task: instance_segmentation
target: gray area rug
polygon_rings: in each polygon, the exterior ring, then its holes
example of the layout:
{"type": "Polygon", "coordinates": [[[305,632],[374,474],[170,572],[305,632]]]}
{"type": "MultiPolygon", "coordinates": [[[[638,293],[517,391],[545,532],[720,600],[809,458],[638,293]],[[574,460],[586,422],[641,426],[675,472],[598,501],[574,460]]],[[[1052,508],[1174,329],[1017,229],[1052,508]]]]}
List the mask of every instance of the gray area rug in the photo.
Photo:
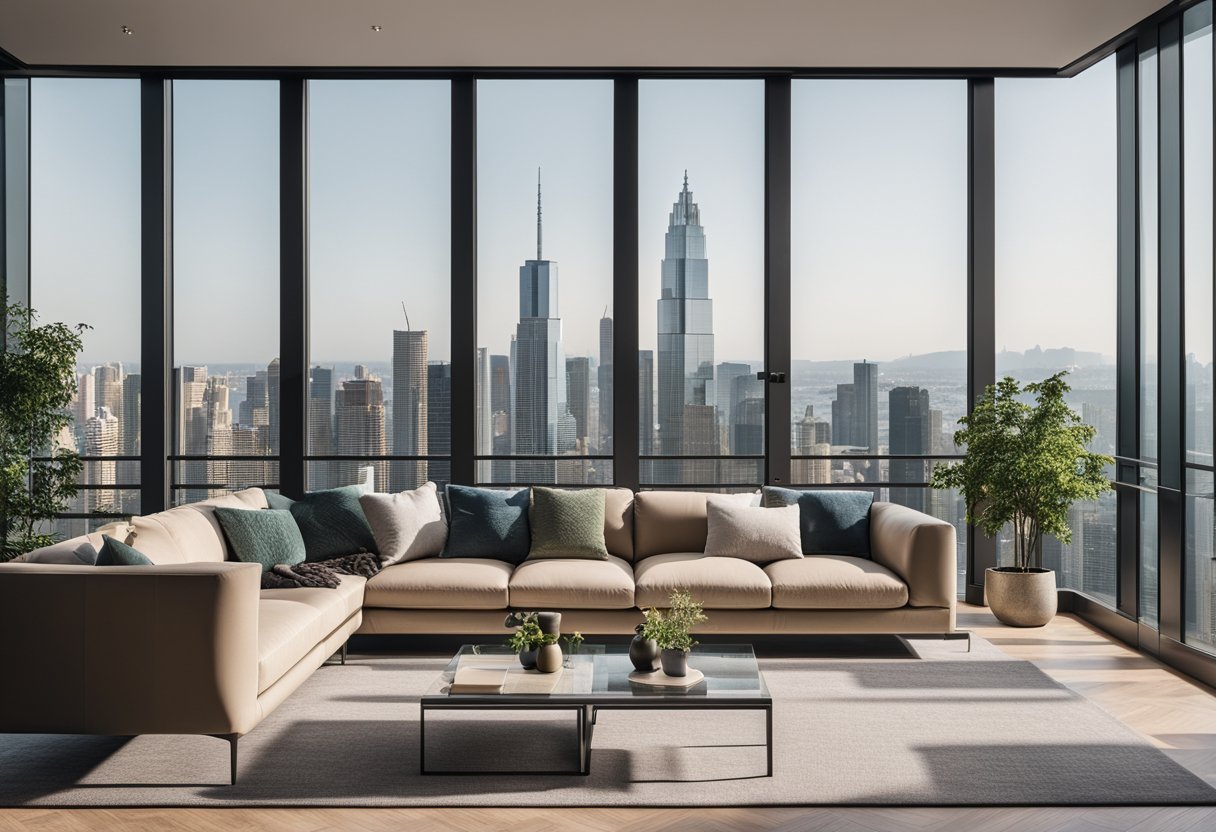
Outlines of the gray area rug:
{"type": "Polygon", "coordinates": [[[601,712],[595,732],[591,776],[527,776],[526,770],[576,767],[574,715],[441,714],[427,721],[429,767],[505,768],[518,772],[486,777],[419,776],[417,699],[447,662],[431,658],[353,657],[351,665],[323,667],[263,724],[241,740],[240,783],[227,787],[227,744],[208,737],[149,736],[122,738],[7,735],[0,739],[0,804],[7,806],[420,806],[998,805],[1097,805],[1214,804],[1216,792],[1105,712],[1024,661],[1014,660],[978,637],[969,655],[962,642],[915,641],[920,658],[762,659],[762,668],[774,700],[775,774],[765,778],[764,718],[761,712],[601,712]]]}

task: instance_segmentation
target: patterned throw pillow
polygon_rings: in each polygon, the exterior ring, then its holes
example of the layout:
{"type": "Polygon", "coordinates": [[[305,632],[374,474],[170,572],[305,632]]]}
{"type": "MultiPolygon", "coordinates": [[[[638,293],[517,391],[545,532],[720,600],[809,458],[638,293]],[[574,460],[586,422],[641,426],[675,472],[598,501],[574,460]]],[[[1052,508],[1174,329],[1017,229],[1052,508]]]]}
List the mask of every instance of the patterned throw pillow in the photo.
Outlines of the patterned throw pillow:
{"type": "Polygon", "coordinates": [[[810,490],[798,490],[765,486],[764,490],[764,505],[771,507],[795,505],[800,507],[802,552],[809,555],[843,555],[871,557],[869,516],[874,497],[871,491],[826,489],[810,490]]]}
{"type": "Polygon", "coordinates": [[[125,543],[109,536],[103,536],[103,545],[97,556],[95,566],[134,566],[155,565],[147,556],[125,543]]]}
{"type": "Polygon", "coordinates": [[[359,501],[374,535],[383,566],[392,564],[440,554],[446,542],[448,531],[435,483],[428,482],[416,489],[395,494],[372,493],[361,495],[359,501]]]}
{"type": "Polygon", "coordinates": [[[303,562],[306,554],[304,541],[296,522],[288,510],[275,510],[240,509],[228,507],[216,507],[214,511],[237,559],[243,562],[260,564],[263,572],[269,572],[273,566],[280,564],[293,565],[303,562]]]}
{"type": "Polygon", "coordinates": [[[732,557],[762,564],[784,559],[801,558],[802,554],[799,507],[795,505],[775,508],[769,508],[740,505],[737,500],[724,499],[717,494],[707,499],[707,539],[705,550],[706,556],[732,557]]]}
{"type": "Polygon", "coordinates": [[[604,489],[566,490],[533,486],[530,511],[531,543],[528,559],[557,558],[608,559],[604,533],[605,495],[604,489]]]}
{"type": "Polygon", "coordinates": [[[447,543],[441,557],[491,558],[518,564],[528,556],[530,541],[529,518],[529,489],[495,490],[448,484],[447,491],[450,527],[447,543]]]}
{"type": "Polygon", "coordinates": [[[309,493],[297,501],[273,492],[265,492],[269,508],[290,511],[298,526],[306,548],[306,560],[312,562],[325,560],[361,552],[379,554],[373,534],[359,502],[359,496],[365,492],[363,486],[356,485],[309,493]]]}

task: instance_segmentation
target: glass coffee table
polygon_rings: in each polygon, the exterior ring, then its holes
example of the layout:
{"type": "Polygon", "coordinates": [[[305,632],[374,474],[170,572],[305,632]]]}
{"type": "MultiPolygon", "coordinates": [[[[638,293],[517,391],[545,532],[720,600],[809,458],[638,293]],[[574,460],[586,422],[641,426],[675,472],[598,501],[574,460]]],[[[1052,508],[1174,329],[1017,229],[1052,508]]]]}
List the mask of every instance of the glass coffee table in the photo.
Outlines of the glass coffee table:
{"type": "Polygon", "coordinates": [[[432,770],[426,765],[426,719],[429,711],[573,711],[576,717],[579,769],[529,773],[534,774],[569,774],[586,775],[590,773],[592,735],[599,710],[757,710],[766,712],[767,777],[773,773],[773,703],[751,645],[698,645],[689,657],[689,666],[702,672],[705,679],[688,688],[667,688],[647,686],[630,681],[629,675],[634,669],[627,655],[628,645],[583,645],[579,653],[568,655],[561,673],[549,674],[523,671],[516,656],[503,646],[464,645],[420,700],[419,766],[422,774],[469,775],[504,774],[508,771],[432,770]],[[457,668],[462,665],[508,668],[507,682],[502,693],[454,694],[448,692],[457,668]]]}

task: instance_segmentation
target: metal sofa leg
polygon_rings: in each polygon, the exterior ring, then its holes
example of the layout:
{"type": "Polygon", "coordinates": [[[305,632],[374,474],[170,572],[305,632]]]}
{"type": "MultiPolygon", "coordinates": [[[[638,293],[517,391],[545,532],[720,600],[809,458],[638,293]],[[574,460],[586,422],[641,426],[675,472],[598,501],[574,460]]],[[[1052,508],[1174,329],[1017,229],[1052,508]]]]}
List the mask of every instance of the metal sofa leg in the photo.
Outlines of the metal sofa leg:
{"type": "Polygon", "coordinates": [[[349,639],[342,644],[340,654],[340,661],[341,665],[345,666],[347,662],[349,639]]]}
{"type": "Polygon", "coordinates": [[[238,751],[238,745],[239,735],[235,734],[227,734],[223,735],[212,735],[228,742],[230,751],[230,785],[235,785],[237,781],[238,751]]]}

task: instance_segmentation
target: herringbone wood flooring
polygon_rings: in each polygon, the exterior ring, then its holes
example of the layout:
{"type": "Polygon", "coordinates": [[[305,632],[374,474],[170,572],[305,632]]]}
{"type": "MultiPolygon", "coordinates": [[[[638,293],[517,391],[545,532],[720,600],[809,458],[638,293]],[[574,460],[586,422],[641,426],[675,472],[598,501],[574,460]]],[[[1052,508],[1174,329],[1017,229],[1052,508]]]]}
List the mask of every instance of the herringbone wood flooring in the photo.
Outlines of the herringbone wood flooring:
{"type": "MultiPolygon", "coordinates": [[[[420,832],[513,829],[546,832],[550,830],[586,830],[590,832],[633,832],[637,830],[813,830],[825,832],[922,832],[927,829],[944,832],[1114,832],[1209,832],[1216,829],[1216,808],[1072,808],[694,809],[265,809],[0,810],[0,832],[15,830],[70,832],[105,829],[139,832],[217,831],[252,829],[274,832],[317,832],[340,829],[373,832],[406,829],[420,832]]],[[[1216,693],[1149,658],[1120,644],[1071,616],[1060,615],[1050,626],[1037,630],[1017,630],[1000,627],[984,608],[962,606],[958,626],[973,630],[1014,656],[1032,661],[1053,677],[1082,694],[1146,736],[1152,742],[1207,781],[1216,785],[1216,693]]]]}

